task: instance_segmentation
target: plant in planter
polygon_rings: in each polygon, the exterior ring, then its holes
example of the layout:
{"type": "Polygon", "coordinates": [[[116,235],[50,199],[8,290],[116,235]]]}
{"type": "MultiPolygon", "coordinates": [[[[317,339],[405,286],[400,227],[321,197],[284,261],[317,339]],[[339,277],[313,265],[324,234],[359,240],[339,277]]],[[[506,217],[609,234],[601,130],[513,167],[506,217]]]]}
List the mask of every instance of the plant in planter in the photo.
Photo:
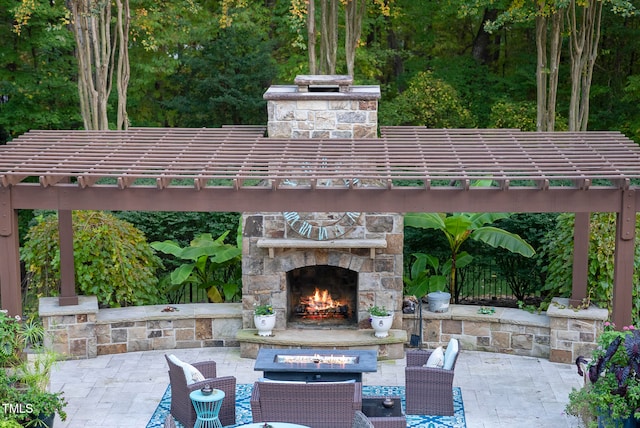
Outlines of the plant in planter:
{"type": "Polygon", "coordinates": [[[57,355],[53,352],[42,347],[44,331],[40,323],[33,319],[24,321],[19,317],[8,317],[6,311],[0,311],[0,365],[6,369],[0,369],[0,396],[4,412],[4,419],[15,421],[24,426],[52,426],[55,413],[63,420],[67,419],[64,410],[66,403],[61,393],[48,392],[48,388],[52,369],[57,359],[57,355]]]}
{"type": "Polygon", "coordinates": [[[275,326],[276,319],[275,312],[271,304],[264,304],[260,305],[254,305],[254,323],[257,329],[260,336],[272,336],[272,331],[275,326]]]}
{"type": "MultiPolygon", "coordinates": [[[[446,272],[450,269],[447,262],[440,268],[439,260],[434,256],[423,253],[413,253],[412,256],[415,259],[411,266],[409,274],[405,275],[403,279],[406,293],[422,300],[426,296],[429,303],[429,310],[435,312],[444,312],[448,311],[451,294],[444,291],[447,284],[446,272]],[[438,274],[441,268],[443,273],[438,274]]],[[[458,268],[463,267],[471,262],[472,257],[465,253],[459,256],[458,261],[458,268]]]]}
{"type": "Polygon", "coordinates": [[[370,306],[368,311],[371,316],[371,320],[370,318],[371,325],[375,332],[375,336],[380,338],[387,337],[393,322],[393,316],[391,312],[383,306],[370,306]]]}
{"type": "Polygon", "coordinates": [[[59,415],[61,420],[66,420],[66,413],[64,409],[67,403],[63,396],[62,392],[50,392],[45,389],[40,389],[41,379],[34,385],[29,382],[35,379],[35,375],[28,379],[23,378],[19,373],[8,376],[5,371],[0,371],[0,395],[3,403],[4,419],[18,422],[18,426],[31,427],[52,427],[55,414],[59,415]]]}
{"type": "Polygon", "coordinates": [[[587,364],[587,360],[581,356],[577,358],[578,374],[586,378],[584,387],[579,390],[573,390],[569,396],[569,402],[566,409],[568,413],[581,417],[588,427],[619,427],[636,426],[634,420],[640,418],[640,332],[632,326],[624,327],[622,331],[616,331],[614,325],[610,323],[605,323],[605,329],[598,339],[598,347],[593,353],[591,362],[587,364]]]}
{"type": "Polygon", "coordinates": [[[8,316],[5,309],[0,312],[0,367],[15,367],[19,365],[23,362],[25,354],[25,348],[29,345],[41,340],[44,333],[41,326],[39,331],[36,330],[37,325],[32,322],[25,322],[24,324],[19,316],[13,317],[8,316]]]}

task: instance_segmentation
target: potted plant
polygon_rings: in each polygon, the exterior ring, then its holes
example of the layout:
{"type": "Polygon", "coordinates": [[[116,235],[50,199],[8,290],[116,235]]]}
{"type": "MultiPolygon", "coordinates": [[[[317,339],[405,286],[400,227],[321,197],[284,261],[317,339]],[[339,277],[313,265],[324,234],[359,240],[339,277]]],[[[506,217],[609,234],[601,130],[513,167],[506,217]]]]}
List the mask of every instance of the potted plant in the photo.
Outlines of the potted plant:
{"type": "Polygon", "coordinates": [[[257,329],[260,336],[272,336],[272,331],[275,326],[276,319],[276,315],[272,305],[268,304],[263,304],[259,305],[254,305],[254,323],[257,329]]]}
{"type": "Polygon", "coordinates": [[[617,331],[612,323],[605,323],[605,329],[598,339],[598,347],[594,350],[590,363],[582,355],[575,361],[578,368],[578,374],[585,378],[585,385],[579,390],[574,389],[569,396],[569,402],[566,409],[568,413],[582,417],[588,427],[635,427],[640,414],[640,332],[632,326],[624,327],[621,331],[617,331]]]}
{"type": "Polygon", "coordinates": [[[375,336],[380,338],[387,337],[393,322],[393,314],[387,309],[383,306],[370,306],[368,310],[371,317],[370,318],[371,325],[375,332],[375,336]]]}
{"type": "MultiPolygon", "coordinates": [[[[66,420],[66,413],[64,409],[67,403],[63,396],[62,392],[50,392],[46,389],[41,388],[42,375],[36,380],[35,376],[25,379],[18,373],[9,375],[4,371],[0,371],[0,397],[3,397],[3,403],[4,419],[15,421],[21,426],[28,427],[53,427],[53,421],[57,413],[62,421],[66,420]],[[35,379],[37,383],[30,383],[35,379]]],[[[48,379],[50,373],[45,376],[48,379]]]]}
{"type": "MultiPolygon", "coordinates": [[[[411,266],[410,271],[403,279],[404,280],[406,293],[422,300],[423,296],[427,296],[428,306],[429,310],[433,312],[444,312],[448,311],[451,294],[444,291],[448,280],[444,274],[437,274],[440,269],[440,264],[436,257],[423,253],[414,253],[412,255],[415,259],[411,266]]],[[[465,264],[468,260],[465,255],[461,255],[461,263],[465,264]]],[[[442,269],[446,271],[448,268],[446,264],[442,269]]]]}

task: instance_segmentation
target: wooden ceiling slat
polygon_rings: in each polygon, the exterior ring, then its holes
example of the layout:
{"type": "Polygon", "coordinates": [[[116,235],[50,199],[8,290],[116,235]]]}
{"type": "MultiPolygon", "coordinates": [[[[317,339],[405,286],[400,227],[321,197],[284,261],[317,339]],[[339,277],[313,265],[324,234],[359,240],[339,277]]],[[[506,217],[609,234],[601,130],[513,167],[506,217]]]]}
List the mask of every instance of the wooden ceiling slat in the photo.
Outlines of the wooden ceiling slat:
{"type": "Polygon", "coordinates": [[[301,140],[271,139],[264,137],[264,127],[253,126],[239,127],[230,126],[216,129],[135,128],[125,131],[31,131],[0,148],[0,184],[4,187],[17,184],[27,176],[41,177],[42,186],[54,185],[66,179],[76,179],[82,188],[92,186],[102,178],[115,178],[121,187],[133,186],[138,179],[153,179],[160,188],[170,187],[173,180],[190,179],[197,189],[209,185],[211,180],[230,179],[239,190],[251,179],[274,183],[285,183],[287,179],[304,179],[316,185],[327,180],[343,180],[352,186],[354,178],[391,182],[400,179],[419,180],[425,188],[433,188],[435,179],[462,182],[466,187],[472,179],[491,178],[503,189],[508,189],[515,180],[532,180],[539,183],[539,188],[548,188],[550,180],[569,180],[580,188],[589,189],[597,179],[611,180],[613,187],[626,180],[640,178],[640,148],[618,132],[544,133],[529,133],[516,130],[493,130],[463,129],[435,130],[422,127],[381,127],[381,138],[357,140],[301,140]]]}

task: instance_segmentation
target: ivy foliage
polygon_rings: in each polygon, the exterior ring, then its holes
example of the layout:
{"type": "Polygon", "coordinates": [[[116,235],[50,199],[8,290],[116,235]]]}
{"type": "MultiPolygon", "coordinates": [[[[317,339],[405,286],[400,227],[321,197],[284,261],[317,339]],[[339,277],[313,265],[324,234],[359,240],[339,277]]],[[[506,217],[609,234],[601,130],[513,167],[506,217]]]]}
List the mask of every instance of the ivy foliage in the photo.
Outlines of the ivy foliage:
{"type": "MultiPolygon", "coordinates": [[[[613,301],[614,258],[616,229],[616,213],[592,213],[590,219],[590,235],[587,290],[592,302],[604,308],[611,310],[613,301]]],[[[564,213],[558,216],[556,226],[548,232],[544,239],[543,252],[548,263],[543,269],[547,276],[545,288],[551,295],[568,297],[571,293],[572,283],[573,239],[575,218],[574,214],[564,213]]],[[[634,262],[633,289],[633,308],[632,319],[634,325],[640,322],[640,297],[638,288],[640,284],[640,214],[636,222],[636,238],[634,262]]]]}
{"type": "MultiPolygon", "coordinates": [[[[80,295],[96,295],[101,307],[118,307],[155,304],[162,302],[163,294],[158,285],[156,270],[161,267],[161,262],[148,243],[143,233],[127,222],[119,219],[109,213],[98,211],[73,211],[74,254],[76,291],[80,295]]],[[[30,275],[30,289],[36,293],[37,297],[58,295],[60,283],[60,258],[58,224],[58,215],[39,215],[37,224],[29,229],[23,249],[22,258],[30,275]]]]}
{"type": "Polygon", "coordinates": [[[430,128],[471,128],[475,126],[475,120],[470,112],[464,105],[457,92],[452,86],[440,79],[436,78],[432,72],[427,71],[419,73],[410,80],[408,88],[393,100],[380,106],[380,125],[403,125],[426,126],[430,128]]]}

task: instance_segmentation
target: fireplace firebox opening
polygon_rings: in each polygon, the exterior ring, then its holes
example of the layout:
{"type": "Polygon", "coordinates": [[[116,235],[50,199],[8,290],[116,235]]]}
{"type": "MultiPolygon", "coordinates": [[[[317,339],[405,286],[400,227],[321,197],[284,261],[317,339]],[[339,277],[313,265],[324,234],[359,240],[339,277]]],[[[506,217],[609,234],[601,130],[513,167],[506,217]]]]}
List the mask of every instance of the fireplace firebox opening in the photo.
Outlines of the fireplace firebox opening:
{"type": "Polygon", "coordinates": [[[287,272],[288,325],[303,328],[341,327],[354,328],[357,324],[357,306],[358,272],[343,268],[325,265],[317,265],[298,268],[287,272]]]}

